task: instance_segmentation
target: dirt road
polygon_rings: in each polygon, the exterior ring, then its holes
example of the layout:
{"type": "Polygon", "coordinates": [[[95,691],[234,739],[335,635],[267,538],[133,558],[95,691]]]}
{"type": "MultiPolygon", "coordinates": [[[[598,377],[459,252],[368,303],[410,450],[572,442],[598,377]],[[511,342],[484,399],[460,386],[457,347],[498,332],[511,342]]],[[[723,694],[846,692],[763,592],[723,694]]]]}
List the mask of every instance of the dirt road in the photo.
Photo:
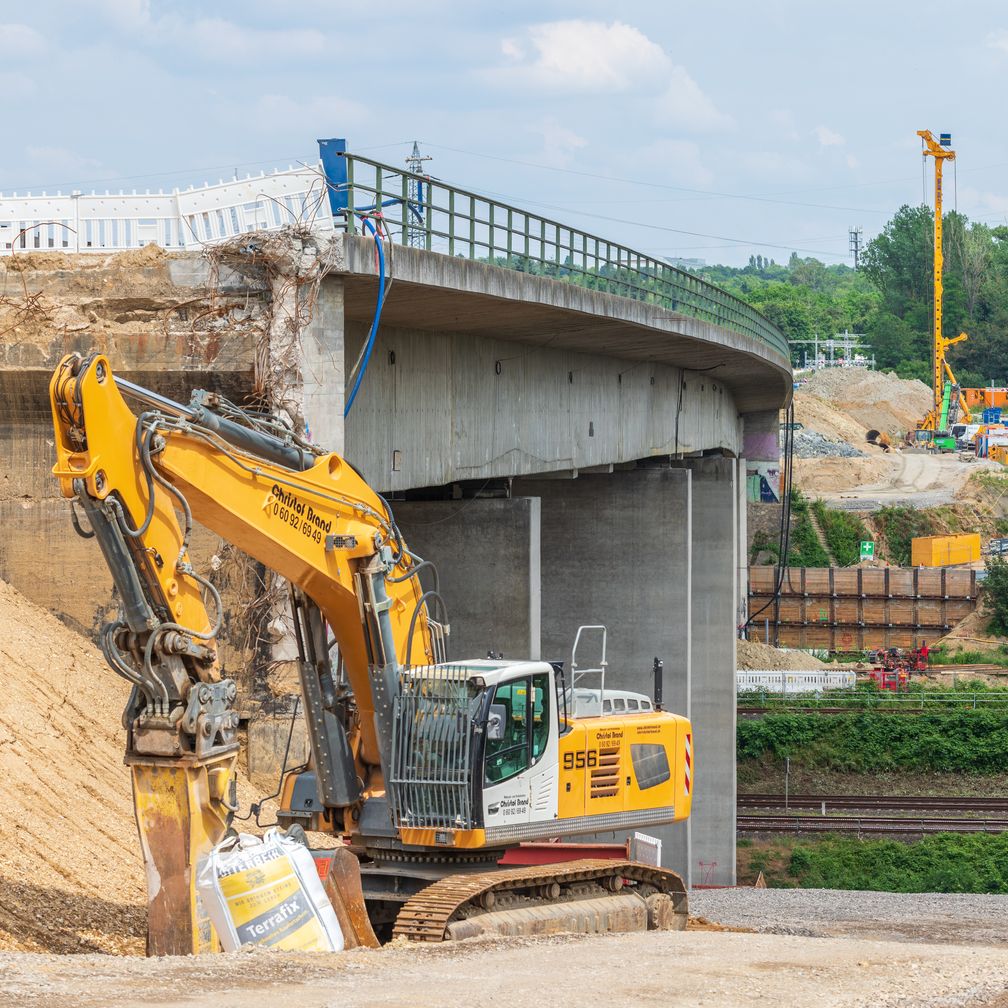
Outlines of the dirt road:
{"type": "Polygon", "coordinates": [[[340,956],[311,956],[270,953],[235,954],[201,959],[147,960],[121,957],[0,954],[0,1006],[12,1008],[137,1008],[152,1004],[190,1008],[251,1008],[280,1003],[306,1008],[333,1006],[414,1008],[489,1005],[514,1006],[547,1004],[561,1008],[601,1002],[612,1008],[644,1005],[729,1007],[762,1005],[870,1006],[877,1008],[993,1005],[1008,992],[1008,949],[949,945],[937,946],[755,934],[691,931],[614,936],[484,940],[455,946],[393,947],[375,953],[360,950],[340,956]]]}
{"type": "Polygon", "coordinates": [[[938,506],[951,503],[956,493],[973,473],[987,469],[1002,473],[1005,467],[985,459],[966,461],[957,454],[933,454],[910,452],[894,452],[882,457],[889,465],[889,471],[876,481],[842,489],[822,489],[815,492],[833,507],[857,510],[875,510],[884,506],[899,505],[919,508],[938,506]]]}

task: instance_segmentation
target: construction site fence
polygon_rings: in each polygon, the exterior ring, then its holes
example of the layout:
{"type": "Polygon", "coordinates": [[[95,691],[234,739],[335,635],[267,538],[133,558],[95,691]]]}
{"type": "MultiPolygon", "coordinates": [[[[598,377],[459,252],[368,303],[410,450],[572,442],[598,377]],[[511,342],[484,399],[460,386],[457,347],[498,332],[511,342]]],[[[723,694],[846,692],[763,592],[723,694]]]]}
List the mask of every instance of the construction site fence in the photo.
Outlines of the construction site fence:
{"type": "Polygon", "coordinates": [[[913,649],[925,642],[933,643],[975,610],[977,603],[977,571],[968,569],[929,568],[784,568],[778,596],[778,567],[749,566],[749,613],[756,614],[748,630],[749,638],[783,646],[804,649],[824,649],[834,652],[896,647],[913,649]]]}

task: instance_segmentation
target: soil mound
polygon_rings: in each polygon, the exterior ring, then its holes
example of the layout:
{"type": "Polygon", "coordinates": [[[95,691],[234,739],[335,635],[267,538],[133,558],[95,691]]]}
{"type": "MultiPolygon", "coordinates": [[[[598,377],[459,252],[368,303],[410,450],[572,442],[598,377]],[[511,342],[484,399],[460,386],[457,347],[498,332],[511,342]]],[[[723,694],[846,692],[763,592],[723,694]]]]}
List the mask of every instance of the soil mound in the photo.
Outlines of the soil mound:
{"type": "Polygon", "coordinates": [[[854,443],[863,439],[865,429],[873,428],[887,433],[901,435],[914,427],[932,405],[932,391],[919,380],[900,379],[892,372],[873,371],[865,368],[852,367],[824,369],[816,372],[801,389],[801,395],[814,397],[828,406],[831,412],[846,414],[853,422],[849,430],[822,431],[844,437],[854,443]]]}
{"type": "Polygon", "coordinates": [[[800,651],[790,651],[776,648],[757,641],[747,640],[737,640],[736,667],[740,670],[812,670],[826,667],[824,663],[810,654],[800,651]]]}
{"type": "Polygon", "coordinates": [[[3,813],[0,817],[0,950],[143,952],[146,913],[143,871],[133,816],[129,772],[123,764],[124,734],[119,719],[129,688],[110,671],[96,647],[0,581],[0,671],[5,687],[0,693],[0,772],[3,813]]]}

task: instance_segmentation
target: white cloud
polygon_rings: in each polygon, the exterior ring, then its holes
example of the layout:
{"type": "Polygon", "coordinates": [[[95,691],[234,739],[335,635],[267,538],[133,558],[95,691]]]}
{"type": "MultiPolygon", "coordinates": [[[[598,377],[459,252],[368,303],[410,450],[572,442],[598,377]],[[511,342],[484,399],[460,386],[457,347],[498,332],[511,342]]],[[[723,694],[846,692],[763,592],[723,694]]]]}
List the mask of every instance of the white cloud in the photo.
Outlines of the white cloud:
{"type": "Polygon", "coordinates": [[[1008,196],[967,186],[961,186],[959,192],[959,205],[964,213],[972,219],[983,219],[990,223],[999,223],[992,218],[1008,219],[1008,196]]]}
{"type": "Polygon", "coordinates": [[[555,167],[566,167],[571,163],[575,152],[587,146],[587,140],[552,117],[546,117],[535,131],[542,136],[542,147],[533,160],[555,167]]]}
{"type": "Polygon", "coordinates": [[[522,59],[524,54],[522,49],[515,40],[506,37],[501,43],[501,50],[504,56],[511,60],[518,61],[522,59]]]}
{"type": "Polygon", "coordinates": [[[814,128],[812,132],[821,146],[825,147],[834,146],[842,146],[846,143],[843,136],[825,126],[821,125],[814,128]]]}
{"type": "Polygon", "coordinates": [[[668,87],[658,100],[657,113],[664,125],[703,131],[723,128],[731,125],[732,119],[719,111],[711,100],[706,96],[683,67],[672,65],[667,72],[668,87]]]}
{"type": "Polygon", "coordinates": [[[93,8],[99,13],[121,25],[144,26],[152,23],[150,0],[88,0],[93,8]]]}
{"type": "Polygon", "coordinates": [[[524,40],[504,39],[501,46],[502,51],[529,82],[549,89],[594,93],[604,91],[625,91],[637,85],[647,84],[669,68],[670,61],[664,51],[637,29],[620,22],[607,23],[581,20],[567,20],[530,26],[524,40]]]}
{"type": "Polygon", "coordinates": [[[852,154],[848,154],[846,157],[846,163],[848,167],[853,170],[860,167],[860,163],[858,159],[852,154]]]}
{"type": "Polygon", "coordinates": [[[0,27],[0,50],[3,54],[4,61],[38,54],[45,50],[46,42],[43,36],[33,28],[23,24],[3,23],[0,27]]]}
{"type": "Polygon", "coordinates": [[[231,63],[247,60],[265,60],[289,57],[315,56],[324,52],[326,47],[325,36],[316,29],[286,29],[266,30],[246,28],[221,18],[204,18],[189,22],[178,20],[161,22],[159,26],[169,30],[179,39],[205,56],[231,63]]]}
{"type": "Polygon", "coordinates": [[[1002,29],[989,34],[987,38],[987,46],[1008,54],[1008,31],[1002,29]]]}
{"type": "Polygon", "coordinates": [[[140,37],[141,41],[160,46],[172,42],[197,55],[224,63],[317,56],[326,52],[326,35],[314,28],[253,29],[221,17],[200,17],[188,19],[173,13],[158,17],[152,11],[149,0],[85,0],[89,6],[118,30],[140,37]]]}
{"type": "Polygon", "coordinates": [[[633,26],[617,21],[568,20],[531,25],[521,38],[504,38],[499,46],[506,62],[490,73],[509,84],[557,94],[601,95],[640,94],[654,103],[654,111],[661,124],[695,130],[719,129],[731,124],[731,119],[719,111],[684,67],[675,63],[664,49],[633,26]]]}

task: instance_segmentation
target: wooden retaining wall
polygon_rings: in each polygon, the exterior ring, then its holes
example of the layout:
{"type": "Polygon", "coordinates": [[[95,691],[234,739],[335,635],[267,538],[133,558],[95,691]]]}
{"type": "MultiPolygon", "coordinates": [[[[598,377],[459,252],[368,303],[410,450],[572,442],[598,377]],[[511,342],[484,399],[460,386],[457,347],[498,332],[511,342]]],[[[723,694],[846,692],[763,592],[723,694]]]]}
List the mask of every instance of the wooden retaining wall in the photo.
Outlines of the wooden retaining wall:
{"type": "MultiPolygon", "coordinates": [[[[769,641],[784,646],[842,651],[889,647],[917,647],[923,640],[932,643],[977,608],[977,571],[963,568],[887,568],[786,568],[780,597],[755,618],[749,632],[750,639],[764,640],[769,619],[769,641]]],[[[749,567],[749,612],[751,616],[773,599],[778,570],[774,566],[749,567]]]]}

